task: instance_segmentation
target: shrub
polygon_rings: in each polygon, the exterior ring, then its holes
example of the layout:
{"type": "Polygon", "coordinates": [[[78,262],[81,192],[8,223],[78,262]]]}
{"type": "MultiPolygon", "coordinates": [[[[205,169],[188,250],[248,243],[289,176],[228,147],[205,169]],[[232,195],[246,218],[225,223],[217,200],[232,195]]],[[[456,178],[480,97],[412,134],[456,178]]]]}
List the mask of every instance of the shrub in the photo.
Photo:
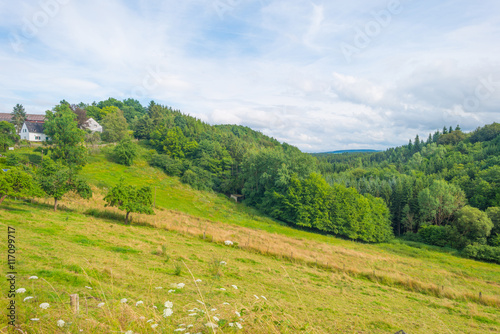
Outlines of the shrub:
{"type": "Polygon", "coordinates": [[[442,247],[448,247],[457,249],[461,249],[471,243],[470,241],[463,236],[459,234],[455,228],[451,226],[444,226],[428,225],[422,227],[418,232],[418,241],[431,245],[442,247]]]}
{"type": "Polygon", "coordinates": [[[120,164],[128,166],[132,165],[134,160],[138,154],[138,148],[137,144],[132,141],[129,137],[127,137],[119,142],[115,147],[112,152],[113,160],[120,164]]]}
{"type": "Polygon", "coordinates": [[[161,168],[167,175],[172,176],[180,176],[182,169],[183,165],[180,160],[174,159],[167,155],[163,154],[154,154],[148,163],[152,166],[161,168]]]}
{"type": "Polygon", "coordinates": [[[497,263],[500,264],[500,247],[495,247],[484,245],[468,245],[463,249],[462,254],[463,256],[474,259],[479,260],[497,263]]]}

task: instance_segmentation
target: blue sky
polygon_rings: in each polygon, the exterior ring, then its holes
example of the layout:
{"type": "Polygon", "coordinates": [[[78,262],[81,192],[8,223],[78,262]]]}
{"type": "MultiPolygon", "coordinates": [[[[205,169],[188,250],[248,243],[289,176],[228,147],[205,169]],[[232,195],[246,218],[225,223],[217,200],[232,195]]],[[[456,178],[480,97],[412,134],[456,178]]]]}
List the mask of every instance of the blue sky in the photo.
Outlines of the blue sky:
{"type": "Polygon", "coordinates": [[[29,113],[42,113],[64,99],[73,103],[98,101],[112,97],[120,99],[132,97],[147,105],[150,100],[173,107],[212,124],[228,123],[245,125],[310,152],[360,148],[381,149],[404,144],[417,134],[424,136],[444,126],[457,125],[468,131],[500,119],[500,2],[492,0],[476,1],[357,0],[347,1],[258,0],[110,1],[42,0],[38,1],[0,1],[0,112],[10,112],[15,104],[22,103],[29,113]]]}

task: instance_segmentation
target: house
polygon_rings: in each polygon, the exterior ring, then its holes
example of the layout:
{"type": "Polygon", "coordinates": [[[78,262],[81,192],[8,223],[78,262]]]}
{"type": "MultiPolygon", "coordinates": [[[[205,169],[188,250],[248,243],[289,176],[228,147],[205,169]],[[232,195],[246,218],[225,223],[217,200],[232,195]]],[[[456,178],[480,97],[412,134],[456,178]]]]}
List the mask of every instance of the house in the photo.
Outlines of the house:
{"type": "MultiPolygon", "coordinates": [[[[31,122],[38,123],[42,123],[42,125],[45,121],[45,115],[39,114],[27,114],[26,117],[26,121],[31,122]]],[[[12,122],[12,117],[14,116],[10,113],[0,113],[0,121],[5,121],[12,122]]]]}
{"type": "Polygon", "coordinates": [[[21,140],[26,140],[34,142],[39,142],[46,141],[50,138],[44,134],[43,131],[43,123],[31,122],[26,121],[23,125],[21,129],[20,136],[21,140]]]}
{"type": "Polygon", "coordinates": [[[89,118],[84,124],[82,127],[83,129],[87,129],[91,131],[92,132],[98,132],[102,133],[103,131],[103,129],[101,125],[96,121],[92,118],[89,118]]]}

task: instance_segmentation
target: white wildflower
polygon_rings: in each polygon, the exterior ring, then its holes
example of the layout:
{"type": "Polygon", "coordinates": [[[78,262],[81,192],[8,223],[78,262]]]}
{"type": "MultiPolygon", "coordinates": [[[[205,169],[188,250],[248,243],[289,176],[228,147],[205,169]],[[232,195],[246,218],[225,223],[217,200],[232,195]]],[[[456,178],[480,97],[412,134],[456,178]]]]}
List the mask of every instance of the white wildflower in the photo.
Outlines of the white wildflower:
{"type": "Polygon", "coordinates": [[[211,311],[212,312],[214,312],[218,310],[216,308],[212,308],[211,311]]]}
{"type": "Polygon", "coordinates": [[[210,322],[209,322],[205,324],[205,326],[213,329],[218,328],[218,325],[214,323],[210,322]]]}
{"type": "Polygon", "coordinates": [[[143,316],[142,315],[139,319],[143,321],[147,319],[143,316]]]}
{"type": "Polygon", "coordinates": [[[131,330],[129,330],[124,333],[126,334],[133,334],[135,333],[131,330]]]}
{"type": "Polygon", "coordinates": [[[221,291],[226,291],[226,289],[224,288],[220,288],[221,291]]]}
{"type": "Polygon", "coordinates": [[[148,320],[147,323],[150,323],[155,321],[152,319],[148,320]]]}
{"type": "Polygon", "coordinates": [[[191,328],[195,326],[191,324],[186,326],[188,327],[186,328],[191,328]]]}
{"type": "Polygon", "coordinates": [[[190,313],[189,316],[195,316],[198,314],[196,313],[190,313]]]}
{"type": "Polygon", "coordinates": [[[177,286],[178,289],[182,289],[185,285],[184,283],[178,283],[177,286]]]}
{"type": "Polygon", "coordinates": [[[156,287],[154,288],[158,290],[163,289],[163,287],[156,287]]]}
{"type": "Polygon", "coordinates": [[[219,322],[220,319],[218,317],[214,316],[213,317],[214,321],[219,322]]]}
{"type": "Polygon", "coordinates": [[[234,326],[234,323],[229,323],[229,326],[232,327],[234,326]]]}
{"type": "Polygon", "coordinates": [[[62,320],[58,320],[57,322],[57,326],[60,327],[64,327],[65,323],[66,322],[62,320]]]}
{"type": "Polygon", "coordinates": [[[25,300],[22,301],[26,301],[35,298],[31,296],[29,296],[23,299],[25,300]]]}
{"type": "Polygon", "coordinates": [[[127,303],[127,299],[125,298],[124,298],[119,301],[122,303],[127,303]]]}
{"type": "Polygon", "coordinates": [[[166,317],[164,318],[169,317],[173,314],[173,310],[170,308],[166,308],[165,310],[164,308],[163,317],[166,317]]]}
{"type": "Polygon", "coordinates": [[[32,276],[27,279],[38,279],[38,277],[36,276],[32,276]]]}
{"type": "Polygon", "coordinates": [[[222,261],[221,260],[220,265],[226,265],[228,264],[224,261],[222,261]]]}
{"type": "Polygon", "coordinates": [[[264,296],[260,296],[264,299],[266,300],[268,299],[264,296]]]}
{"type": "Polygon", "coordinates": [[[203,305],[205,305],[205,303],[199,300],[196,301],[203,305]]]}
{"type": "Polygon", "coordinates": [[[243,328],[241,324],[238,322],[235,323],[238,328],[241,329],[243,328]]]}
{"type": "Polygon", "coordinates": [[[260,298],[256,295],[253,296],[257,299],[258,299],[260,298]]]}
{"type": "Polygon", "coordinates": [[[232,286],[234,289],[238,289],[238,288],[236,285],[232,285],[232,286]]]}
{"type": "Polygon", "coordinates": [[[177,328],[179,329],[175,329],[174,332],[181,332],[186,330],[186,328],[177,328]]]}
{"type": "Polygon", "coordinates": [[[21,294],[26,292],[26,289],[24,288],[20,288],[16,290],[16,293],[21,294]]]}
{"type": "Polygon", "coordinates": [[[183,324],[179,324],[178,327],[184,327],[187,325],[183,324]]]}
{"type": "Polygon", "coordinates": [[[168,293],[172,293],[176,291],[177,290],[172,289],[168,291],[168,293]]]}
{"type": "Polygon", "coordinates": [[[169,301],[167,301],[164,303],[164,307],[167,308],[173,308],[173,303],[169,301]]]}
{"type": "Polygon", "coordinates": [[[235,314],[239,317],[241,317],[241,316],[240,312],[236,311],[235,310],[235,314]]]}
{"type": "Polygon", "coordinates": [[[41,303],[39,307],[43,309],[48,309],[50,305],[47,303],[41,303]]]}
{"type": "Polygon", "coordinates": [[[223,243],[225,243],[225,245],[229,246],[233,245],[233,242],[229,240],[227,240],[223,243]]]}
{"type": "Polygon", "coordinates": [[[156,329],[154,328],[158,327],[158,324],[152,324],[151,327],[152,329],[156,329]]]}
{"type": "Polygon", "coordinates": [[[197,279],[195,282],[199,283],[203,281],[201,279],[197,279]]]}
{"type": "Polygon", "coordinates": [[[152,307],[155,309],[157,309],[157,307],[155,306],[152,307]]]}
{"type": "Polygon", "coordinates": [[[92,287],[86,286],[84,287],[90,290],[92,290],[92,287]]]}
{"type": "Polygon", "coordinates": [[[98,304],[97,307],[102,308],[105,304],[106,303],[102,302],[98,304]]]}
{"type": "Polygon", "coordinates": [[[224,302],[223,305],[231,305],[227,302],[224,302]]]}
{"type": "Polygon", "coordinates": [[[137,301],[136,304],[136,306],[142,305],[143,303],[143,301],[137,301]]]}
{"type": "Polygon", "coordinates": [[[32,318],[29,320],[34,321],[38,321],[41,319],[37,318],[32,318]]]}

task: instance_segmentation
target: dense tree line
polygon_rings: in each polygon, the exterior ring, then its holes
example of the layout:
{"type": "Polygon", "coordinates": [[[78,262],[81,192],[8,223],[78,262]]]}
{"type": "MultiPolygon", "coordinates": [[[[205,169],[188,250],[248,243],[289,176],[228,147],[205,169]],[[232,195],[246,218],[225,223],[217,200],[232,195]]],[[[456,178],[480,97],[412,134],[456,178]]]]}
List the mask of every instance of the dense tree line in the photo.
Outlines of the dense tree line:
{"type": "Polygon", "coordinates": [[[495,123],[479,128],[468,134],[462,132],[459,126],[455,128],[444,128],[429,135],[425,142],[417,136],[406,145],[377,153],[341,154],[318,155],[319,169],[330,184],[342,184],[348,187],[352,187],[362,194],[370,194],[384,200],[390,210],[393,229],[396,235],[405,235],[412,239],[460,249],[472,244],[498,246],[498,234],[492,212],[500,206],[500,124],[495,123]],[[465,231],[479,227],[480,236],[465,231]]]}

